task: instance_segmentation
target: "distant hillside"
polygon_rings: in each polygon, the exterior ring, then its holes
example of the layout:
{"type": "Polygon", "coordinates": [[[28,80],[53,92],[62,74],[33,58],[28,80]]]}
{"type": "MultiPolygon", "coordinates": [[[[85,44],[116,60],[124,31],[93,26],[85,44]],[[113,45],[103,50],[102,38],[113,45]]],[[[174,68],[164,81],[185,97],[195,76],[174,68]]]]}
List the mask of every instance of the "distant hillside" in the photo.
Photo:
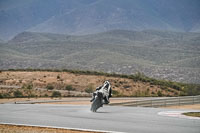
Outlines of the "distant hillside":
{"type": "Polygon", "coordinates": [[[57,41],[64,40],[68,37],[66,35],[58,34],[41,33],[29,32],[23,32],[21,33],[16,36],[11,40],[10,39],[9,43],[23,43],[31,42],[46,41],[57,41]]]}
{"type": "Polygon", "coordinates": [[[111,84],[113,91],[112,93],[114,97],[126,96],[133,97],[142,97],[149,96],[153,97],[157,96],[161,97],[162,96],[173,96],[196,95],[200,95],[200,90],[199,85],[195,85],[172,82],[160,80],[152,79],[140,74],[132,75],[121,75],[104,73],[100,72],[88,71],[64,70],[65,71],[59,70],[14,70],[10,71],[2,71],[0,74],[0,98],[19,97],[38,97],[61,96],[65,97],[74,96],[92,96],[88,93],[92,92],[106,80],[108,80],[111,84]],[[58,95],[54,95],[55,91],[60,93],[58,95]]]}
{"type": "Polygon", "coordinates": [[[11,38],[17,34],[25,31],[44,32],[58,33],[74,35],[81,34],[85,34],[101,32],[117,29],[132,30],[144,30],[148,29],[161,30],[180,31],[189,32],[200,32],[200,8],[200,0],[131,0],[47,0],[43,1],[39,0],[16,0],[0,0],[0,35],[3,40],[7,40],[11,38]]]}
{"type": "Polygon", "coordinates": [[[200,34],[196,33],[170,32],[157,31],[153,30],[136,31],[116,30],[106,32],[80,36],[76,36],[46,33],[26,32],[20,33],[7,43],[0,44],[0,69],[32,68],[44,68],[69,69],[92,70],[113,73],[133,74],[139,72],[143,73],[148,76],[158,78],[191,83],[199,83],[200,81],[200,41],[200,34]]]}

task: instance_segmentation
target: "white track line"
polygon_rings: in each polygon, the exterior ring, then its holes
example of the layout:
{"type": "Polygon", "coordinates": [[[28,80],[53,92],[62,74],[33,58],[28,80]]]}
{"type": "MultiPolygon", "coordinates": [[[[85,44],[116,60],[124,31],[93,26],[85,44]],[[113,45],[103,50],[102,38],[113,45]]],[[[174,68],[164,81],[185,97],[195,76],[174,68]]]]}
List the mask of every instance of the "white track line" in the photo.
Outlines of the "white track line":
{"type": "Polygon", "coordinates": [[[189,119],[193,119],[200,120],[200,118],[199,117],[195,117],[183,115],[183,113],[192,112],[200,112],[198,111],[165,111],[161,112],[158,112],[158,115],[164,116],[175,117],[189,119]]]}
{"type": "Polygon", "coordinates": [[[59,129],[73,130],[80,131],[84,131],[95,132],[110,133],[126,133],[124,132],[120,132],[112,131],[100,130],[86,129],[80,128],[76,128],[64,127],[52,126],[38,125],[24,124],[10,123],[4,123],[0,122],[0,124],[7,125],[12,125],[21,126],[36,127],[48,128],[59,129]]]}

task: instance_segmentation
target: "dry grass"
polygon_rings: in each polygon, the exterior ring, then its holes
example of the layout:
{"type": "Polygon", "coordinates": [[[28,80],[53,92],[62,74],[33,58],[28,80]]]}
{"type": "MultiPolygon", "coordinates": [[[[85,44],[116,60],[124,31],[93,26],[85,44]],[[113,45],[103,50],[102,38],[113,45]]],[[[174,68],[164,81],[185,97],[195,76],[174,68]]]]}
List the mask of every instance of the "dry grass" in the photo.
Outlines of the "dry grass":
{"type": "MultiPolygon", "coordinates": [[[[141,82],[139,81],[135,82],[131,79],[127,79],[118,77],[111,77],[92,75],[75,74],[67,72],[49,72],[41,71],[43,72],[38,71],[32,72],[19,71],[15,72],[9,71],[5,71],[0,73],[0,85],[23,86],[30,84],[32,84],[34,89],[31,90],[33,94],[38,96],[38,97],[47,95],[50,96],[52,92],[46,90],[36,89],[37,88],[45,88],[48,86],[46,85],[51,85],[56,89],[60,90],[64,90],[67,85],[71,85],[76,91],[80,92],[84,92],[88,87],[92,87],[94,89],[98,86],[102,85],[102,84],[105,80],[109,80],[114,91],[118,93],[114,95],[116,96],[156,96],[158,91],[161,91],[164,96],[174,96],[177,91],[173,89],[169,88],[165,90],[161,89],[159,85],[150,85],[150,83],[141,82]]],[[[12,87],[11,89],[5,88],[0,88],[0,93],[8,93],[13,91],[12,87]]],[[[22,90],[24,95],[28,95],[29,92],[26,89],[22,90]]],[[[64,96],[68,96],[71,95],[67,92],[62,92],[63,97],[64,96]]],[[[77,96],[82,94],[78,93],[77,96]]],[[[9,94],[13,95],[12,93],[9,94]]]]}
{"type": "Polygon", "coordinates": [[[196,117],[200,117],[200,112],[186,112],[188,113],[183,113],[184,115],[189,116],[196,117]]]}
{"type": "Polygon", "coordinates": [[[72,130],[63,129],[49,128],[41,127],[25,126],[9,125],[4,124],[0,124],[0,133],[99,133],[97,132],[82,131],[72,130]]]}

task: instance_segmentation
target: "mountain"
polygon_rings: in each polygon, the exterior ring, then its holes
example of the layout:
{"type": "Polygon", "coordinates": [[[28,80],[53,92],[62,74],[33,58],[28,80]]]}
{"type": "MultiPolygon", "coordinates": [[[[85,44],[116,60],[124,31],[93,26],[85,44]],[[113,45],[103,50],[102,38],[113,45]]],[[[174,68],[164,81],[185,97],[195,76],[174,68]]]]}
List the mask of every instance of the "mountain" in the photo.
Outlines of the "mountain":
{"type": "Polygon", "coordinates": [[[191,83],[199,83],[200,79],[200,44],[200,33],[171,32],[151,30],[138,31],[118,30],[113,30],[105,32],[79,36],[47,33],[27,32],[23,32],[17,35],[11,40],[6,43],[0,45],[0,69],[35,68],[41,68],[45,69],[49,68],[62,69],[73,69],[90,70],[128,74],[133,74],[139,72],[141,72],[148,76],[158,78],[191,83]]]}
{"type": "Polygon", "coordinates": [[[28,29],[44,22],[54,16],[59,16],[59,15],[67,12],[79,7],[79,2],[72,0],[48,0],[44,1],[38,0],[17,0],[19,1],[11,0],[1,0],[0,3],[0,20],[1,18],[0,25],[0,30],[1,28],[0,34],[4,39],[5,40],[11,38],[15,35],[24,31],[28,29]]]}
{"type": "Polygon", "coordinates": [[[0,43],[4,42],[1,38],[0,40],[0,43]]]}
{"type": "Polygon", "coordinates": [[[0,30],[1,28],[0,35],[2,39],[7,40],[19,33],[26,31],[42,32],[46,32],[75,35],[82,35],[95,33],[117,29],[132,30],[147,30],[145,29],[161,30],[195,32],[200,32],[200,8],[200,0],[131,0],[48,0],[44,1],[38,0],[18,0],[17,2],[14,0],[0,0],[0,30]]]}
{"type": "Polygon", "coordinates": [[[11,40],[10,39],[9,43],[24,43],[31,42],[46,41],[55,41],[64,40],[68,37],[65,35],[60,34],[56,34],[50,33],[52,34],[47,33],[43,33],[27,32],[23,32],[21,33],[16,36],[11,40]]]}

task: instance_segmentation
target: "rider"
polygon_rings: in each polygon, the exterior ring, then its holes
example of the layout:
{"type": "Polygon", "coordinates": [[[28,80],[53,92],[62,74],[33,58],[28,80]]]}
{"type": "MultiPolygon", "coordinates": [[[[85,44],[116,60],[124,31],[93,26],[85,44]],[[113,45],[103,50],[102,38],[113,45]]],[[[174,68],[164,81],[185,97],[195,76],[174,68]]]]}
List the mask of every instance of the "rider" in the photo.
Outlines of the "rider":
{"type": "MultiPolygon", "coordinates": [[[[109,104],[110,101],[109,100],[110,97],[112,97],[112,91],[111,86],[109,82],[110,81],[105,81],[103,85],[96,88],[96,91],[100,91],[101,90],[104,96],[103,100],[104,98],[104,104],[109,104]]],[[[96,93],[94,91],[92,99],[90,101],[92,102],[95,98],[96,93]]]]}

